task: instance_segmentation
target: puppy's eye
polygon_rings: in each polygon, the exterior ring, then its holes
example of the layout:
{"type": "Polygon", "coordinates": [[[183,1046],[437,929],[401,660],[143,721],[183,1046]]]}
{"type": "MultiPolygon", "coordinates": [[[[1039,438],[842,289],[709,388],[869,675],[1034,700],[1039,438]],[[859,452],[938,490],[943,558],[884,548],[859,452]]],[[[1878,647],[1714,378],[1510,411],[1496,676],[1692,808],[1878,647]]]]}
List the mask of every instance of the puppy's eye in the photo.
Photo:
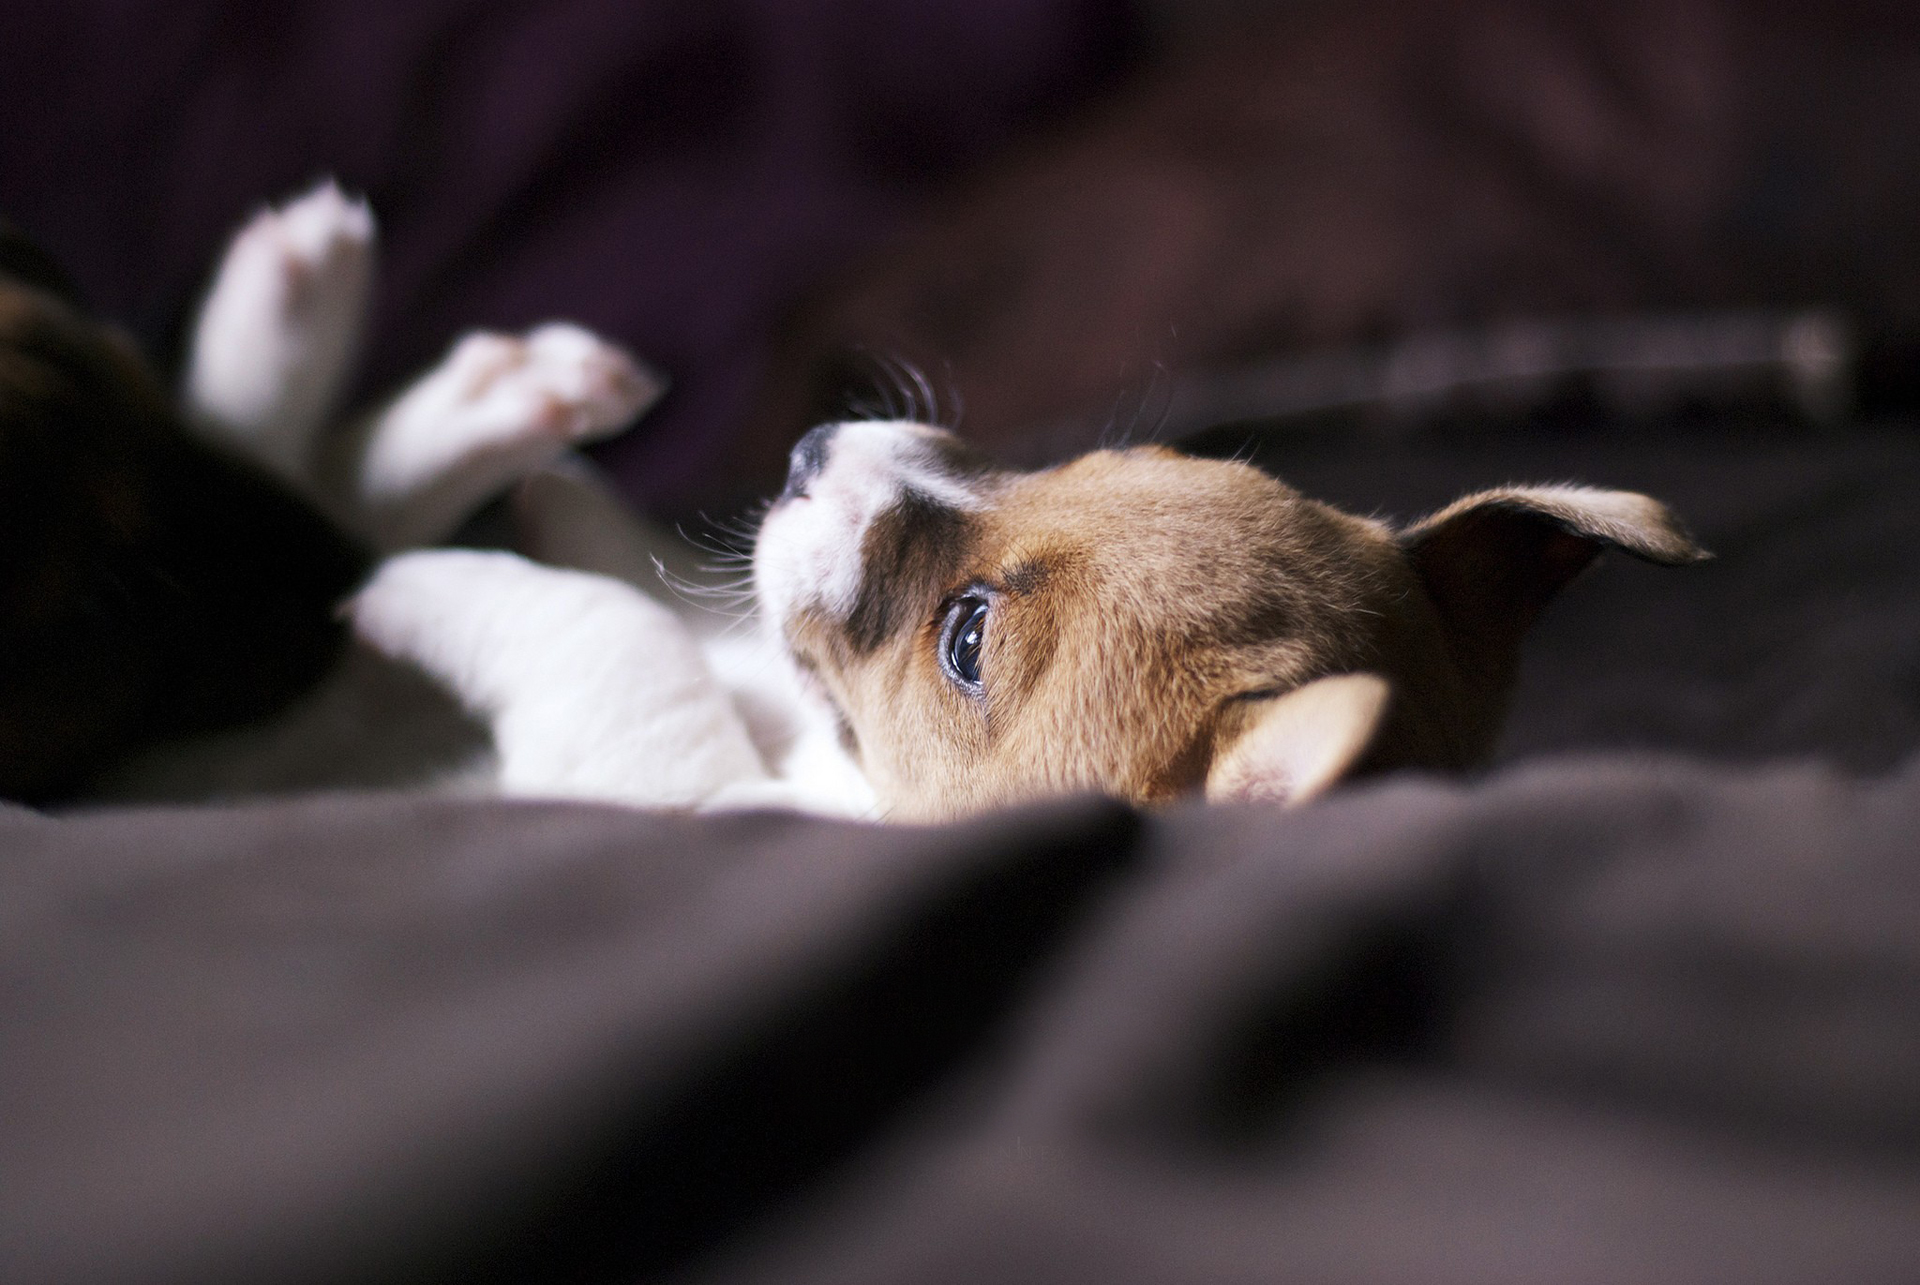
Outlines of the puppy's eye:
{"type": "Polygon", "coordinates": [[[981,658],[985,624],[990,606],[985,600],[975,597],[965,597],[956,602],[949,617],[942,647],[943,663],[949,677],[967,688],[978,688],[981,682],[981,658]]]}

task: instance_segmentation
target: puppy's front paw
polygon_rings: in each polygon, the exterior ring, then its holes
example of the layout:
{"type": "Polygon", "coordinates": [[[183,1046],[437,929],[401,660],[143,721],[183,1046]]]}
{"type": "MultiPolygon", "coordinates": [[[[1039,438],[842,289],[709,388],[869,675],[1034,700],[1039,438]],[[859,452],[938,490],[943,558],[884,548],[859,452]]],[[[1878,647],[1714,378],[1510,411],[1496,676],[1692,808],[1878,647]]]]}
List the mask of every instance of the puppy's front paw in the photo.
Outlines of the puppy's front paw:
{"type": "Polygon", "coordinates": [[[482,333],[464,337],[441,364],[376,418],[357,467],[354,503],[367,513],[376,538],[392,548],[427,541],[450,529],[467,513],[572,445],[604,437],[628,424],[661,394],[665,380],[620,349],[577,326],[555,323],[539,327],[522,337],[482,333]]]}
{"type": "Polygon", "coordinates": [[[412,442],[425,456],[509,447],[520,442],[543,439],[556,446],[587,442],[624,427],[655,401],[665,387],[661,378],[616,346],[575,325],[550,322],[520,337],[488,333],[469,334],[457,344],[444,363],[404,397],[395,408],[406,422],[412,442]]]}
{"type": "Polygon", "coordinates": [[[285,324],[310,331],[337,327],[357,316],[370,280],[375,227],[370,209],[361,198],[347,196],[330,178],[287,204],[262,210],[236,237],[223,270],[233,269],[237,285],[244,285],[285,324]]]}
{"type": "Polygon", "coordinates": [[[200,419],[237,436],[262,440],[262,450],[281,464],[304,463],[308,437],[325,417],[347,373],[369,299],[374,257],[374,221],[366,204],[327,181],[287,204],[262,210],[238,233],[230,245],[196,325],[187,391],[190,408],[200,419]]]}

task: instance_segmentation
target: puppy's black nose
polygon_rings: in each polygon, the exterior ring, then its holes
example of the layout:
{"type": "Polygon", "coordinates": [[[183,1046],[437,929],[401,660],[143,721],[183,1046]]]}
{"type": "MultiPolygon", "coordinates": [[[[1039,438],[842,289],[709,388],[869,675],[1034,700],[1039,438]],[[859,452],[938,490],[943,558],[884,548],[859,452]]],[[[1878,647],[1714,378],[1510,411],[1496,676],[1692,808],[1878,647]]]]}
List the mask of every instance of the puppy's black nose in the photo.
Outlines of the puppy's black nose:
{"type": "Polygon", "coordinates": [[[820,425],[810,430],[795,444],[790,454],[790,467],[785,486],[779,498],[786,500],[806,495],[808,486],[825,466],[831,439],[841,426],[830,423],[820,425]]]}

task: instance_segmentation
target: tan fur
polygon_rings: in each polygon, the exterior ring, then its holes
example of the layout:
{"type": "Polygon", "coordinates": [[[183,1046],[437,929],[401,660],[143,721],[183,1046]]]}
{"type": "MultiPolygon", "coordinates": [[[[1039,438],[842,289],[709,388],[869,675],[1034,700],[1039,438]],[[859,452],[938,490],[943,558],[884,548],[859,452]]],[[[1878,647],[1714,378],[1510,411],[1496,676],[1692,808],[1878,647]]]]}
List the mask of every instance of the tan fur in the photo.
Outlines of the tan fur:
{"type": "Polygon", "coordinates": [[[1351,717],[1368,722],[1332,736],[1365,735],[1364,768],[1465,766],[1485,756],[1496,732],[1512,657],[1476,654],[1479,637],[1519,634],[1458,617],[1492,609],[1530,618],[1538,603],[1435,601],[1422,560],[1452,566],[1458,544],[1481,550],[1483,506],[1518,508],[1590,556],[1602,544],[1620,544],[1661,561],[1687,561],[1700,554],[1653,501],[1607,492],[1590,505],[1569,488],[1496,492],[1464,501],[1407,533],[1322,505],[1246,464],[1193,459],[1155,447],[1098,452],[1046,472],[973,474],[978,509],[941,515],[941,531],[927,539],[879,518],[865,534],[861,604],[843,619],[821,604],[799,606],[781,623],[793,654],[841,710],[855,754],[895,817],[940,818],[1041,795],[1093,790],[1152,805],[1201,789],[1216,761],[1258,725],[1275,698],[1327,674],[1381,674],[1393,694],[1386,715],[1360,701],[1351,717]],[[947,607],[961,593],[991,600],[979,693],[952,682],[938,660],[947,607]]]}
{"type": "Polygon", "coordinates": [[[1382,726],[1391,692],[1387,681],[1371,673],[1332,675],[1260,702],[1261,712],[1251,726],[1217,751],[1207,774],[1204,793],[1211,802],[1274,801],[1293,804],[1317,797],[1358,765],[1382,726]]]}

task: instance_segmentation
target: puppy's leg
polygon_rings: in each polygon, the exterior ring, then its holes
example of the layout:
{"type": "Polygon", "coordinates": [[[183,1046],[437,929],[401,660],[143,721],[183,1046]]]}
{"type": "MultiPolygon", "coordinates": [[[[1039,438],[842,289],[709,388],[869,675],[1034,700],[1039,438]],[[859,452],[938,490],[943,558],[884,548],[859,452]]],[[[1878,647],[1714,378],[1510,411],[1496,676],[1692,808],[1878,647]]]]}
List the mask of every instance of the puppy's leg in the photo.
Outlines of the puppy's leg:
{"type": "Polygon", "coordinates": [[[367,206],[328,181],[284,206],[261,210],[231,242],[194,328],[185,391],[189,417],[210,435],[227,442],[288,479],[305,483],[311,471],[314,436],[332,411],[354,357],[370,293],[374,247],[374,223],[367,206]]]}
{"type": "Polygon", "coordinates": [[[665,385],[660,377],[614,346],[574,325],[545,324],[522,337],[476,333],[463,338],[440,365],[364,424],[326,469],[337,500],[383,548],[399,549],[441,540],[485,501],[570,446],[601,438],[626,425],[656,400],[665,385]]]}
{"type": "Polygon", "coordinates": [[[490,722],[501,762],[501,789],[511,795],[581,798],[669,809],[781,801],[733,706],[682,623],[666,608],[610,578],[538,566],[512,554],[431,549],[390,558],[348,606],[358,635],[377,650],[414,663],[450,687],[470,710],[490,722]]]}

